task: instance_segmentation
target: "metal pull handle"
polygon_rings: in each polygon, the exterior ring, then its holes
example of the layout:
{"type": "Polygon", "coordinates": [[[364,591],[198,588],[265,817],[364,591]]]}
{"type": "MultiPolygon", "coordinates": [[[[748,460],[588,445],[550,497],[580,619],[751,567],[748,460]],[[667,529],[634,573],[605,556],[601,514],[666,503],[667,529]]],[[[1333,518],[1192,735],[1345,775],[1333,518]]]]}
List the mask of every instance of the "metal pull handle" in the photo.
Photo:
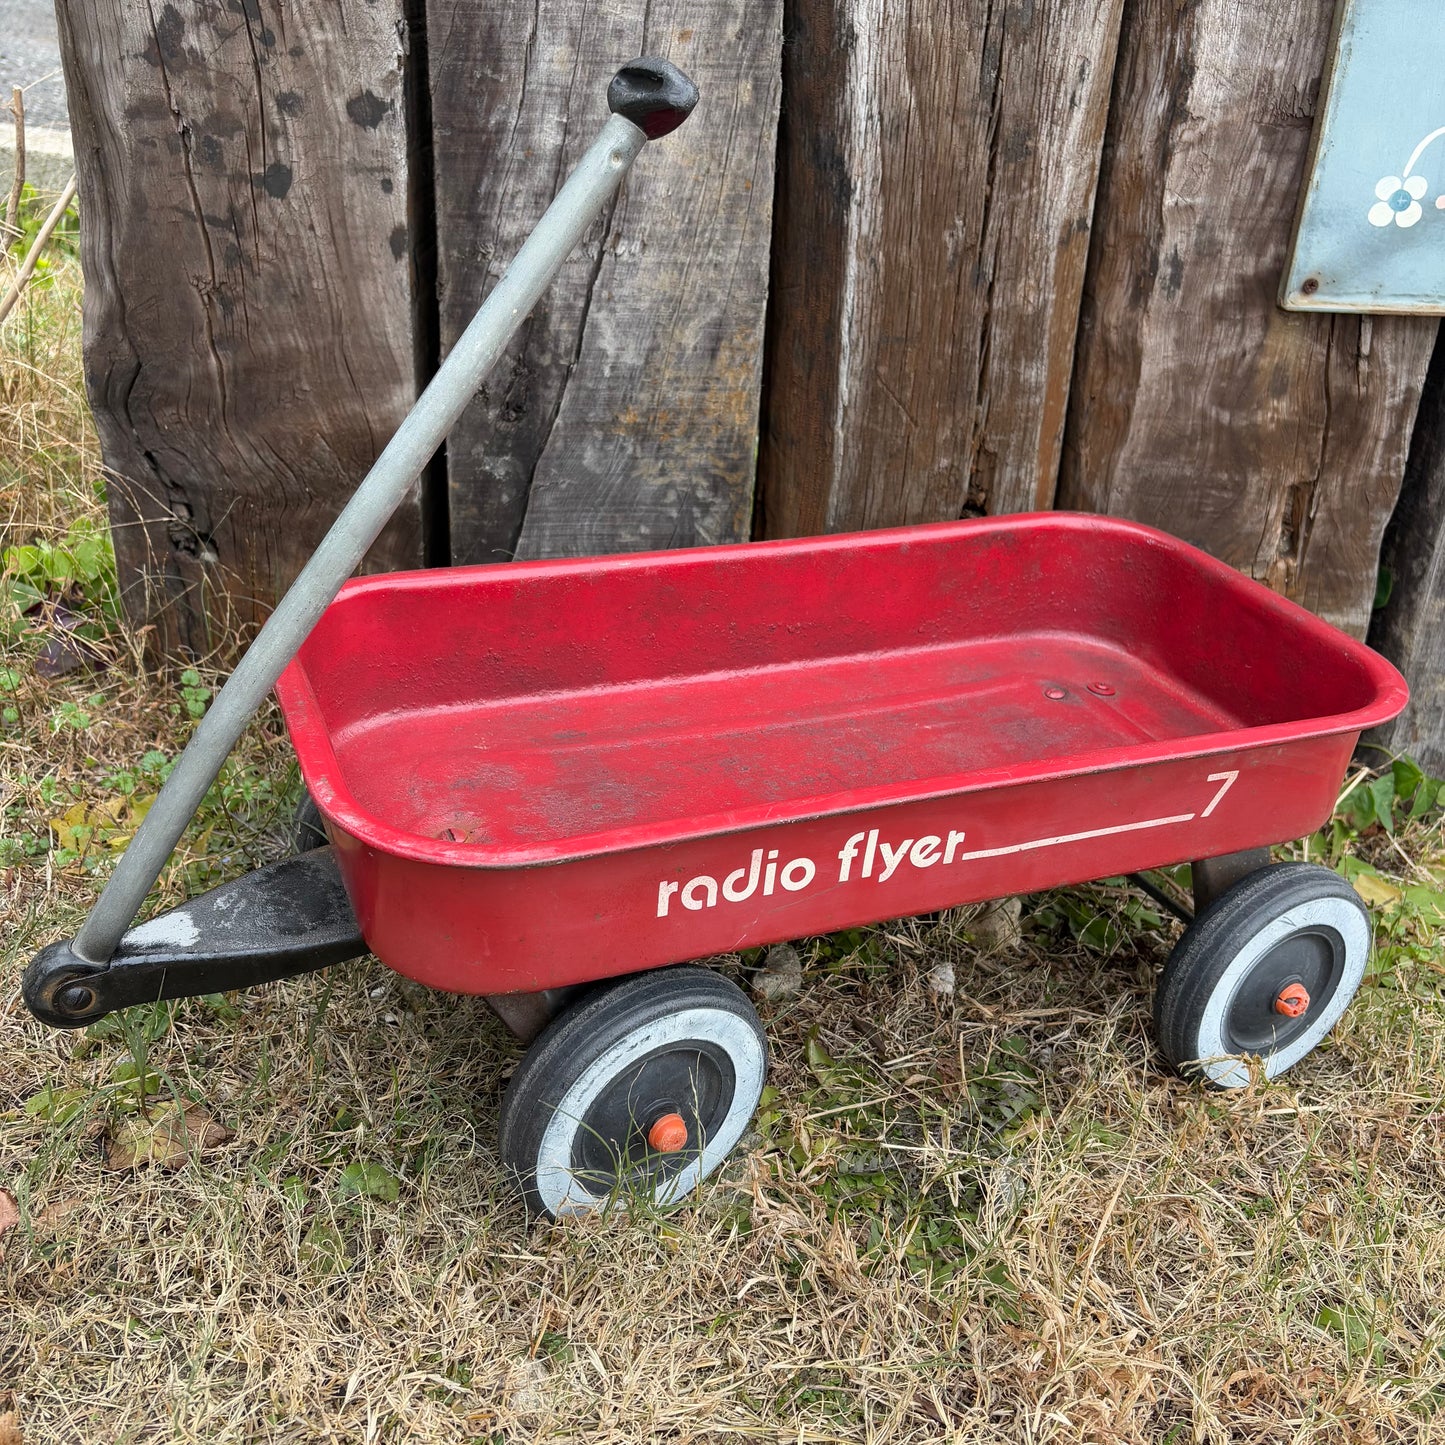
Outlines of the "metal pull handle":
{"type": "Polygon", "coordinates": [[[68,948],[84,972],[108,961],[249,720],[454,424],[525,318],[650,139],[676,130],[695,106],[698,90],[682,72],[665,60],[641,57],[620,69],[608,88],[611,116],[372,467],[213,702],[79,932],[68,948]]]}

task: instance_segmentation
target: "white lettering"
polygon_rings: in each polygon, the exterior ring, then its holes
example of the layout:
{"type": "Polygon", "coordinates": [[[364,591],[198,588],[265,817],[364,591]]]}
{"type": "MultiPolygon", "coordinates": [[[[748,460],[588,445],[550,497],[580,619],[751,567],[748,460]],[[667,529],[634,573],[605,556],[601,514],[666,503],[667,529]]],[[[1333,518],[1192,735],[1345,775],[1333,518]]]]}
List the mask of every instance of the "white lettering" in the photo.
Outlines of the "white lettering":
{"type": "MultiPolygon", "coordinates": [[[[780,864],[779,849],[752,848],[745,864],[717,878],[703,873],[684,883],[666,881],[658,883],[657,918],[668,918],[675,896],[688,911],[696,912],[716,907],[720,901],[737,904],[759,896],[772,897],[778,889],[792,893],[802,892],[817,880],[818,866],[810,857],[798,857],[780,864]]],[[[962,851],[967,836],[963,830],[949,831],[946,844],[937,833],[895,843],[883,840],[878,828],[853,833],[839,848],[837,881],[842,885],[855,878],[874,878],[882,884],[896,875],[905,862],[920,870],[977,856],[962,851]]]]}
{"type": "Polygon", "coordinates": [[[816,874],[816,868],[812,860],[804,857],[792,860],[782,871],[780,880],[784,889],[795,892],[807,887],[813,880],[816,874]],[[794,881],[792,875],[799,869],[803,870],[801,877],[794,881]]]}
{"type": "Polygon", "coordinates": [[[746,868],[741,868],[728,875],[722,886],[723,897],[732,902],[744,901],[752,895],[757,888],[763,855],[763,849],[757,849],[752,852],[750,873],[746,868]],[[747,883],[745,888],[736,889],[733,881],[742,878],[747,872],[747,883]]]}
{"type": "Polygon", "coordinates": [[[718,895],[718,887],[716,882],[711,876],[701,875],[691,880],[681,891],[681,900],[684,907],[696,912],[705,907],[716,906],[718,895]],[[700,886],[705,889],[707,896],[705,904],[696,897],[696,891],[700,886]]]}
{"type": "Polygon", "coordinates": [[[911,838],[906,840],[894,850],[886,842],[879,844],[886,865],[878,880],[881,883],[887,880],[893,873],[906,854],[913,842],[911,838]]]}

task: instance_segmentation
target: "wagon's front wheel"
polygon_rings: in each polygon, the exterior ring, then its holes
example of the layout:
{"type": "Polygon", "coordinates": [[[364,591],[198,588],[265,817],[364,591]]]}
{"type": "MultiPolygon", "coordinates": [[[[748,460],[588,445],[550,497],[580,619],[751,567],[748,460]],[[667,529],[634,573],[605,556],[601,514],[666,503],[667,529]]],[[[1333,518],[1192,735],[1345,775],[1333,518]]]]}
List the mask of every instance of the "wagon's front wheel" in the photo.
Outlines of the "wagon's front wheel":
{"type": "Polygon", "coordinates": [[[531,1046],[509,1084],[501,1114],[501,1153],[533,1209],[550,1217],[587,1213],[615,1200],[643,1199],[660,1205],[680,1198],[718,1167],[742,1136],[757,1106],[767,1070],[767,1046],[757,1013],[739,988],[706,968],[687,966],[633,975],[588,994],[553,1020],[531,1046]]]}
{"type": "Polygon", "coordinates": [[[1278,1077],[1316,1047],[1339,1021],[1363,978],[1370,951],[1371,927],[1368,912],[1356,891],[1329,868],[1305,863],[1289,863],[1262,868],[1239,880],[1198,912],[1166,962],[1155,1002],[1156,1034],[1163,1054],[1182,1072],[1196,1071],[1218,1087],[1242,1087],[1250,1080],[1249,1057],[1261,1058],[1266,1078],[1278,1077]]]}
{"type": "Polygon", "coordinates": [[[320,811],[309,791],[303,790],[302,797],[295,810],[292,823],[293,851],[298,855],[326,845],[329,841],[320,811]]]}

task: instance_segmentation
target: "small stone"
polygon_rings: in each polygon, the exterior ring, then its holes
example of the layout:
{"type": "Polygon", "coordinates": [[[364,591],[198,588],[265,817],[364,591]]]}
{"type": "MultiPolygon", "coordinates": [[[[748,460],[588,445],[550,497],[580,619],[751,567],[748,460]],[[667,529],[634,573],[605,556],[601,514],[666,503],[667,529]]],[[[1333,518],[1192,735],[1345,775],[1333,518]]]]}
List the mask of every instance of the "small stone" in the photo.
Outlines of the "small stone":
{"type": "Polygon", "coordinates": [[[801,957],[791,944],[778,944],[769,949],[762,966],[754,976],[752,982],[753,989],[762,998],[773,1001],[795,996],[801,992],[803,981],[803,967],[801,957]]]}
{"type": "Polygon", "coordinates": [[[408,1009],[416,1013],[429,1006],[434,992],[424,985],[399,974],[393,982],[408,1009]]]}
{"type": "Polygon", "coordinates": [[[509,1372],[508,1387],[508,1404],[519,1416],[536,1417],[547,1409],[549,1372],[544,1362],[536,1358],[528,1358],[515,1363],[509,1372]]]}
{"type": "Polygon", "coordinates": [[[1018,897],[1012,897],[991,902],[966,928],[966,935],[975,946],[985,951],[1006,951],[1017,947],[1022,940],[1021,919],[1022,902],[1018,897]]]}
{"type": "Polygon", "coordinates": [[[950,998],[955,994],[956,984],[955,972],[951,962],[944,961],[937,964],[929,970],[925,981],[931,993],[940,998],[950,998]]]}

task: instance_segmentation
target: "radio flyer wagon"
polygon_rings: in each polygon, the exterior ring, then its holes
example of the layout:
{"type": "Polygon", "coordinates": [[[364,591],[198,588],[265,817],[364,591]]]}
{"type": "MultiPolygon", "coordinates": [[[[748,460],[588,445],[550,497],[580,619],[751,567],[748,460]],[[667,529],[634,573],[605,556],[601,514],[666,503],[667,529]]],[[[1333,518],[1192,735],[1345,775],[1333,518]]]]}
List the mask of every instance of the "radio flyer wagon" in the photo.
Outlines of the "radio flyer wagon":
{"type": "Polygon", "coordinates": [[[593,1209],[620,1188],[671,1201],[713,1170],[741,1138],[763,1087],[768,1049],[751,1002],[730,980],[683,961],[1007,895],[1191,861],[1196,912],[1164,968],[1155,1010],[1159,1045],[1169,1061],[1226,1088],[1291,1067],[1328,1034],[1363,978],[1372,933],[1356,892],[1326,867],[1269,863],[1268,845],[1309,833],[1329,816],[1359,733],[1403,708],[1406,686],[1389,663],[1306,612],[1176,539],[1130,522],[1061,513],[974,520],[853,535],[344,579],[645,140],[681,124],[697,94],[671,65],[645,59],[623,69],[609,91],[613,117],[208,713],[79,935],[42,950],[26,972],[25,1001],[47,1023],[79,1027],[122,1005],[251,985],[371,952],[396,971],[439,989],[486,996],[529,1049],[507,1088],[500,1148],[534,1208],[552,1216],[593,1209]],[[274,682],[314,809],[315,845],[132,928],[135,911],[247,719],[274,682]]]}

